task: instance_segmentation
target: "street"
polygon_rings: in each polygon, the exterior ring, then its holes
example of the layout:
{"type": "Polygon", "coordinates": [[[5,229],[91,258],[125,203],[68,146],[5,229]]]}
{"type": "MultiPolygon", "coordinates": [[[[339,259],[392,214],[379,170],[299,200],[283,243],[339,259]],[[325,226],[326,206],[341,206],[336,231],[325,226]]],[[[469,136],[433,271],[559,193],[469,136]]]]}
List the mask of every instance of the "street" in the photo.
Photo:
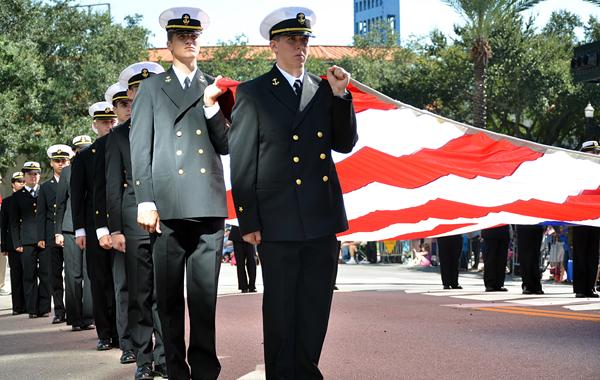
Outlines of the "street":
{"type": "MultiPolygon", "coordinates": [[[[600,300],[575,299],[570,285],[543,285],[547,294],[542,296],[523,296],[520,290],[520,278],[507,278],[507,293],[485,293],[480,273],[462,271],[459,278],[464,290],[442,290],[439,273],[432,269],[411,268],[398,264],[380,265],[340,265],[337,284],[340,290],[335,293],[327,338],[321,358],[320,367],[326,379],[480,379],[503,378],[560,379],[600,379],[600,300]]],[[[120,351],[115,349],[105,352],[95,351],[96,336],[94,331],[72,332],[67,325],[50,325],[51,318],[28,319],[26,315],[11,316],[10,297],[0,297],[0,379],[132,379],[136,365],[119,365],[120,351]]],[[[264,379],[261,338],[261,284],[259,270],[258,294],[238,294],[235,267],[223,263],[221,270],[217,316],[217,347],[222,367],[220,379],[264,379]]]]}

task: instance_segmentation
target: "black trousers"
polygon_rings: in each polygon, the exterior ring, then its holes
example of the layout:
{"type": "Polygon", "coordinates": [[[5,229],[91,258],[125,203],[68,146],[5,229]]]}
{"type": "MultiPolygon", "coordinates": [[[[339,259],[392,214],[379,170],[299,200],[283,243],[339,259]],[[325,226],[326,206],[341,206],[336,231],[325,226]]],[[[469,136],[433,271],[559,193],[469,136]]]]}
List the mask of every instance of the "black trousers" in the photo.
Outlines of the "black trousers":
{"type": "Polygon", "coordinates": [[[532,225],[517,225],[517,243],[518,255],[522,278],[522,286],[523,290],[538,291],[542,290],[541,279],[541,274],[539,266],[540,258],[540,247],[545,227],[532,225]]]}
{"type": "Polygon", "coordinates": [[[124,253],[114,250],[110,250],[111,260],[112,276],[115,295],[116,326],[119,339],[119,348],[124,351],[133,349],[133,345],[131,341],[131,330],[129,324],[128,310],[129,304],[129,294],[127,280],[126,258],[124,253]]]}
{"type": "Polygon", "coordinates": [[[202,218],[197,220],[163,220],[160,226],[162,233],[152,235],[152,246],[158,311],[162,328],[168,374],[169,379],[189,379],[191,374],[191,379],[216,379],[219,375],[221,367],[216,354],[215,316],[218,280],[220,268],[224,234],[224,218],[202,218]],[[187,301],[190,325],[190,333],[187,359],[189,366],[186,362],[184,314],[185,312],[184,287],[184,274],[187,280],[187,301]]]}
{"type": "Polygon", "coordinates": [[[459,261],[462,249],[462,244],[463,240],[461,235],[454,235],[437,238],[438,249],[438,253],[440,264],[440,269],[443,286],[458,286],[459,266],[459,261]]]}
{"type": "Polygon", "coordinates": [[[86,254],[88,274],[90,279],[93,304],[93,313],[96,326],[97,335],[99,339],[111,339],[118,342],[118,335],[116,329],[116,316],[115,297],[111,264],[111,251],[101,248],[95,234],[95,230],[86,231],[87,235],[86,244],[86,254]]]}
{"type": "Polygon", "coordinates": [[[23,269],[21,257],[21,254],[15,251],[8,251],[8,260],[10,268],[11,293],[12,303],[12,312],[23,313],[27,310],[26,307],[24,292],[23,273],[23,269]]]}
{"type": "Polygon", "coordinates": [[[156,302],[156,294],[154,290],[154,277],[151,245],[149,236],[126,235],[127,283],[129,292],[129,307],[128,312],[131,341],[137,353],[137,366],[153,364],[165,366],[166,362],[161,327],[156,302]],[[153,343],[153,334],[155,339],[153,343]]]}
{"type": "Polygon", "coordinates": [[[589,226],[577,226],[573,228],[573,289],[574,293],[579,293],[588,295],[594,291],[598,267],[599,253],[600,228],[589,226]]]}
{"type": "Polygon", "coordinates": [[[267,380],[278,379],[323,379],[318,364],[327,329],[335,280],[339,245],[334,235],[317,239],[297,242],[263,242],[257,247],[261,261],[264,286],[263,307],[263,326],[266,375],[267,380]]]}
{"type": "Polygon", "coordinates": [[[492,288],[496,289],[504,286],[505,276],[505,270],[507,261],[509,241],[508,235],[506,238],[485,238],[485,245],[486,249],[484,257],[484,284],[486,288],[492,288]]]}
{"type": "Polygon", "coordinates": [[[29,245],[23,247],[23,252],[21,257],[23,268],[23,286],[27,312],[31,314],[39,315],[50,312],[51,306],[51,290],[49,270],[51,258],[50,254],[40,249],[37,246],[29,245]]]}
{"type": "Polygon", "coordinates": [[[60,317],[64,317],[66,312],[63,299],[64,295],[63,265],[64,259],[62,247],[57,247],[47,243],[48,247],[44,250],[44,254],[48,254],[50,257],[50,266],[49,270],[51,290],[52,299],[54,304],[54,315],[60,317]]]}
{"type": "Polygon", "coordinates": [[[81,250],[76,244],[74,235],[71,233],[63,233],[64,239],[64,247],[63,251],[64,257],[65,289],[65,300],[67,324],[78,327],[94,323],[93,306],[91,288],[91,283],[87,273],[86,254],[86,250],[81,250]]]}
{"type": "Polygon", "coordinates": [[[479,237],[475,237],[470,240],[471,244],[471,248],[474,254],[474,262],[472,268],[472,269],[477,270],[479,266],[480,257],[481,249],[481,244],[480,239],[479,237]]]}
{"type": "Polygon", "coordinates": [[[255,289],[256,273],[255,246],[246,242],[242,242],[234,241],[233,244],[236,261],[236,265],[238,284],[238,288],[241,290],[255,289]]]}

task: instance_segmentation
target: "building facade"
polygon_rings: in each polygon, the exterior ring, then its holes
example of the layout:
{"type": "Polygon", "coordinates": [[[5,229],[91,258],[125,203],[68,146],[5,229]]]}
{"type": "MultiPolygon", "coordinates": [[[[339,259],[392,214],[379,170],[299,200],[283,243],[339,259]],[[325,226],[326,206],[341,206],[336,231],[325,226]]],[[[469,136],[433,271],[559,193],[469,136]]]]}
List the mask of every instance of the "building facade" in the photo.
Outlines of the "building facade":
{"type": "Polygon", "coordinates": [[[396,44],[400,47],[400,0],[354,0],[354,34],[365,34],[372,30],[377,25],[381,23],[387,23],[393,32],[396,44]]]}

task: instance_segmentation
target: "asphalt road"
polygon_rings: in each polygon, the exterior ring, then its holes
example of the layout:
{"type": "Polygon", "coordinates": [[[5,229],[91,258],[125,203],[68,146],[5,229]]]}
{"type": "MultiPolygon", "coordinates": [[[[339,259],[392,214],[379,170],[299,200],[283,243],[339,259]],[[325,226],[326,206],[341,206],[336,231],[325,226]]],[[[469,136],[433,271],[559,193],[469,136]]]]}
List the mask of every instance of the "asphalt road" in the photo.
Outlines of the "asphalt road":
{"type": "MultiPolygon", "coordinates": [[[[564,285],[546,285],[547,296],[521,296],[519,279],[507,281],[508,293],[484,293],[480,273],[461,273],[462,291],[442,291],[438,273],[408,268],[401,265],[341,265],[338,276],[339,292],[335,293],[330,325],[320,365],[326,379],[484,379],[507,378],[550,379],[600,379],[600,300],[574,299],[571,287],[564,285]]],[[[118,350],[95,352],[96,335],[94,331],[73,332],[65,325],[50,325],[51,319],[29,319],[25,316],[10,316],[10,297],[0,297],[0,379],[132,379],[136,365],[120,365],[118,350]]],[[[265,379],[262,365],[261,294],[237,294],[234,268],[224,263],[220,281],[217,322],[218,353],[223,367],[220,379],[265,379]]]]}

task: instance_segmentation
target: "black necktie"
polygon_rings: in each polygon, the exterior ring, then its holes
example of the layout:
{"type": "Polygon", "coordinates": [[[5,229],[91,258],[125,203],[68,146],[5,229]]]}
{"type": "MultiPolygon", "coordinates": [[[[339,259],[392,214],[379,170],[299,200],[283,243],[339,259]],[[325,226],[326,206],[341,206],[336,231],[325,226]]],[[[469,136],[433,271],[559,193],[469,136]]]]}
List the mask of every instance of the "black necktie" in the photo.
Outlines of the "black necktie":
{"type": "Polygon", "coordinates": [[[190,82],[191,82],[189,78],[190,77],[186,77],[184,81],[184,90],[187,90],[190,86],[190,82]]]}
{"type": "Polygon", "coordinates": [[[302,90],[302,82],[300,79],[296,79],[293,85],[294,90],[298,98],[301,98],[302,90]]]}
{"type": "Polygon", "coordinates": [[[35,190],[33,187],[30,191],[30,192],[32,196],[33,197],[35,197],[36,196],[35,191],[35,190]]]}

